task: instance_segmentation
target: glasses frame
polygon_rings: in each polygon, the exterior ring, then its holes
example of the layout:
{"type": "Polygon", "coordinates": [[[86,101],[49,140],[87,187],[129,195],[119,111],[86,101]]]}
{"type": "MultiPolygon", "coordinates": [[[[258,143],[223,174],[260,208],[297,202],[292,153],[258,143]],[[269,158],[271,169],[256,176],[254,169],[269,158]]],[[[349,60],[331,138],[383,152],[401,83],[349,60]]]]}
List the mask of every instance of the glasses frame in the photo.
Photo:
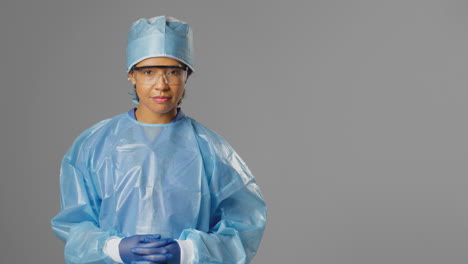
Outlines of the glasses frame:
{"type": "MultiPolygon", "coordinates": [[[[132,69],[134,71],[138,71],[143,69],[154,68],[164,69],[173,68],[184,70],[186,73],[188,70],[188,66],[172,65],[150,65],[146,66],[133,66],[132,69]]],[[[169,83],[166,75],[164,74],[158,74],[164,76],[164,80],[167,85],[169,85],[169,83]]],[[[151,85],[153,85],[157,83],[159,79],[159,78],[160,77],[156,78],[154,83],[152,84],[151,85]]],[[[148,84],[146,85],[150,85],[151,84],[148,84]]],[[[187,78],[187,76],[184,77],[187,78]]],[[[137,79],[136,76],[135,78],[137,79]]]]}

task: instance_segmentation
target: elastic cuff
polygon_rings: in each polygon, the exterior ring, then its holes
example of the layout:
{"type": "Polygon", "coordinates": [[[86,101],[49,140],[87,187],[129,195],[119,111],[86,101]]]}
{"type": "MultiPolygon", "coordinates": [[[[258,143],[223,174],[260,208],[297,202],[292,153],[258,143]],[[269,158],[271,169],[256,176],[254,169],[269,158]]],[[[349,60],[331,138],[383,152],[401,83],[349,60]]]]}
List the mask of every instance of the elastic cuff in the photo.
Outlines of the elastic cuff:
{"type": "Polygon", "coordinates": [[[180,264],[192,264],[194,257],[194,251],[193,242],[190,240],[177,240],[176,238],[176,240],[180,247],[181,256],[180,260],[180,264]]]}
{"type": "Polygon", "coordinates": [[[112,260],[113,261],[117,263],[123,263],[123,262],[120,256],[119,249],[119,245],[122,239],[122,238],[114,236],[113,236],[106,240],[106,241],[103,249],[104,253],[108,255],[112,260]]]}

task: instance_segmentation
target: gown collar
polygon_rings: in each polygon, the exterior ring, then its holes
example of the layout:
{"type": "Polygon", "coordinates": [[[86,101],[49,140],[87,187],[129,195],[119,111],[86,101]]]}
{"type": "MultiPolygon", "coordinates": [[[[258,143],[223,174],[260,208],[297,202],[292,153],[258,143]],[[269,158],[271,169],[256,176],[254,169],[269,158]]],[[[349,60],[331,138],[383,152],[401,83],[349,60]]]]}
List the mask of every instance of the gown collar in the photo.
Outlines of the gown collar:
{"type": "MultiPolygon", "coordinates": [[[[177,114],[173,120],[172,119],[171,123],[181,120],[185,115],[182,110],[181,107],[178,107],[177,110],[177,114]]],[[[132,119],[137,120],[135,114],[135,112],[137,108],[133,108],[129,110],[128,113],[132,119]]]]}

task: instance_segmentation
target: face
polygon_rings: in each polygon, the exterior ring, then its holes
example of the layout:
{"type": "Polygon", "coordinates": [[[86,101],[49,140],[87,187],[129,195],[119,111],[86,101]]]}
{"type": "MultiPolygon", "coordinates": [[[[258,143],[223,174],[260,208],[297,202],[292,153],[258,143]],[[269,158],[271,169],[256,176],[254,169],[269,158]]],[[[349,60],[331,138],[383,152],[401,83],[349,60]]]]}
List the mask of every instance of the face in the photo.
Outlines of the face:
{"type": "MultiPolygon", "coordinates": [[[[129,74],[130,81],[136,86],[136,92],[139,99],[138,114],[146,119],[153,119],[161,117],[174,117],[177,112],[177,106],[179,101],[182,97],[184,92],[186,79],[181,83],[175,85],[173,84],[167,85],[162,75],[154,85],[150,85],[139,82],[135,75],[135,73],[131,71],[129,74]]],[[[163,57],[156,57],[143,60],[135,65],[136,67],[151,66],[184,66],[180,62],[171,58],[163,57]]],[[[162,71],[162,69],[153,69],[158,71],[162,71]]]]}

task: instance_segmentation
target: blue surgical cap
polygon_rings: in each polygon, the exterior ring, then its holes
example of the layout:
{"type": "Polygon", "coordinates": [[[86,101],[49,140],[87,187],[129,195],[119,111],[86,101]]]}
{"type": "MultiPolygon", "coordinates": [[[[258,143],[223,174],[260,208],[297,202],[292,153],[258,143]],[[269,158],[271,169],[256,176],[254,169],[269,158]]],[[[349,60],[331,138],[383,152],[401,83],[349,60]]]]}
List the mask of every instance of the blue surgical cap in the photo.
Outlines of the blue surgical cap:
{"type": "Polygon", "coordinates": [[[153,57],[168,57],[179,61],[185,64],[194,72],[193,61],[193,42],[192,31],[190,27],[187,23],[168,16],[158,16],[148,19],[140,19],[132,24],[130,31],[128,34],[127,46],[126,67],[128,73],[134,65],[145,59],[153,57]]]}

